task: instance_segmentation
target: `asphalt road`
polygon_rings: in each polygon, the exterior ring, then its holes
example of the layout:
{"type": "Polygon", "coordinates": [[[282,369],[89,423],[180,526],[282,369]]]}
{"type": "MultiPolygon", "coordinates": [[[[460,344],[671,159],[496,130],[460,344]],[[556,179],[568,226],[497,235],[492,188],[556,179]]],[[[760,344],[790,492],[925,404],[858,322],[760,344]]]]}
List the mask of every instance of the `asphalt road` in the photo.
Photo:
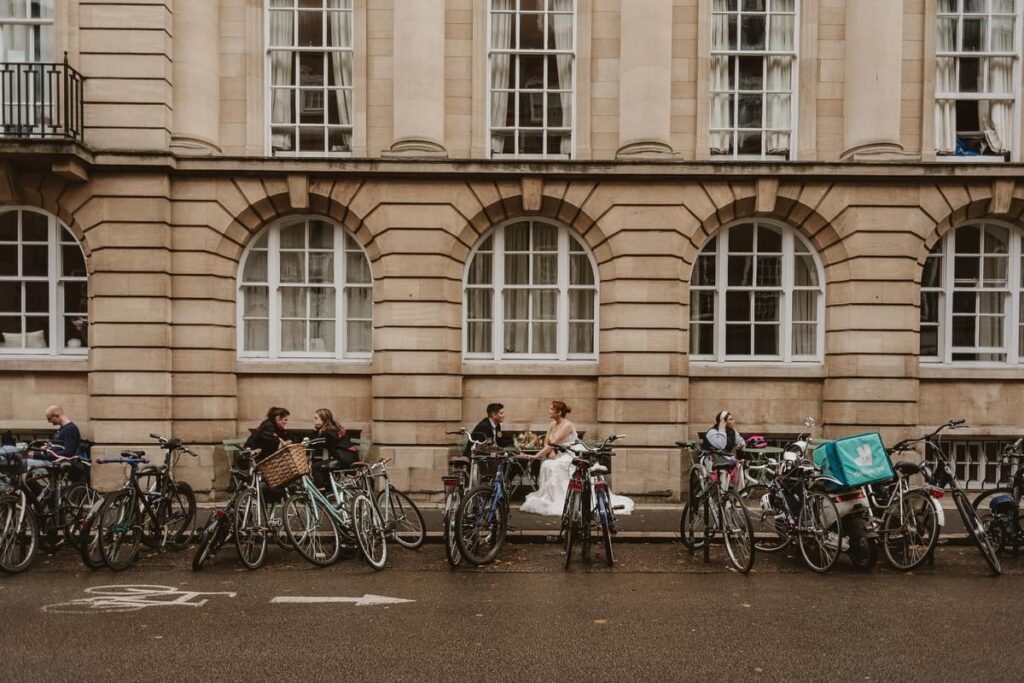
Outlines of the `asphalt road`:
{"type": "Polygon", "coordinates": [[[570,572],[563,571],[561,550],[551,544],[515,544],[505,547],[500,562],[483,570],[449,571],[441,547],[432,543],[417,551],[394,550],[387,569],[376,574],[356,559],[325,569],[310,568],[297,555],[274,549],[264,570],[241,570],[229,548],[202,574],[188,570],[189,553],[150,555],[125,573],[90,572],[66,554],[42,559],[26,574],[0,577],[0,680],[301,680],[335,678],[378,681],[487,680],[841,680],[1019,680],[1024,658],[1018,645],[1024,635],[1024,560],[1005,560],[1006,575],[991,579],[973,547],[940,547],[935,566],[905,576],[881,568],[866,576],[852,569],[845,558],[826,576],[811,575],[794,556],[759,556],[754,573],[744,577],[727,570],[719,547],[708,566],[675,544],[629,544],[619,545],[616,569],[576,562],[570,572]],[[388,604],[293,604],[279,599],[334,597],[378,601],[369,594],[413,601],[388,604]]]}

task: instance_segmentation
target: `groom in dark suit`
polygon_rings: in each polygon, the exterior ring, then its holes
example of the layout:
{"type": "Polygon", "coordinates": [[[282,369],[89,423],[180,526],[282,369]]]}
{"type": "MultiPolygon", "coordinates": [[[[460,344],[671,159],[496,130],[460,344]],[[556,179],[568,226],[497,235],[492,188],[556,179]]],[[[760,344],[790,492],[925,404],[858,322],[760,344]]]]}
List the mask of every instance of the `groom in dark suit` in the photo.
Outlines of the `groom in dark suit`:
{"type": "MultiPolygon", "coordinates": [[[[504,414],[503,405],[499,403],[492,403],[487,406],[487,417],[480,421],[473,429],[471,433],[474,440],[489,439],[496,445],[501,445],[504,440],[501,428],[501,423],[504,418],[504,414]]],[[[463,454],[468,457],[472,447],[472,443],[467,441],[463,454]]]]}

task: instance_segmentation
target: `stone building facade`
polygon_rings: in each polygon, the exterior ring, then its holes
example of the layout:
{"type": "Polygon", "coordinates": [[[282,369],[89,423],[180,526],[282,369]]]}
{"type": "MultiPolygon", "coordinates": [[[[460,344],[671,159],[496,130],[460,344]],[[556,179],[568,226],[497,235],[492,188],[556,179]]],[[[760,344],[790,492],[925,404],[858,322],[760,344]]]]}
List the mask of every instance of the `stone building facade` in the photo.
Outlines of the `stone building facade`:
{"type": "MultiPolygon", "coordinates": [[[[544,430],[549,401],[563,398],[588,436],[623,432],[612,483],[621,493],[678,497],[686,467],[674,442],[696,437],[722,408],[733,411],[745,433],[795,434],[809,415],[831,436],[878,429],[886,439],[906,438],[951,417],[968,417],[963,456],[985,471],[983,444],[1024,432],[1024,306],[1021,244],[1024,185],[1021,181],[1021,0],[66,0],[31,0],[4,24],[0,144],[0,428],[43,432],[45,406],[61,402],[100,451],[150,445],[149,432],[171,433],[199,446],[201,457],[179,471],[201,491],[218,486],[227,463],[219,442],[243,434],[272,405],[287,406],[300,427],[323,405],[372,441],[374,457],[393,457],[396,484],[417,492],[436,491],[451,449],[444,431],[476,422],[492,399],[504,402],[510,429],[544,430]],[[38,107],[49,62],[62,74],[56,110],[38,107]],[[61,68],[83,77],[79,121],[70,80],[61,68]],[[77,241],[85,271],[73,269],[77,241]]],[[[95,468],[98,482],[118,481],[117,468],[95,468]]],[[[967,480],[991,477],[968,467],[967,480]]]]}

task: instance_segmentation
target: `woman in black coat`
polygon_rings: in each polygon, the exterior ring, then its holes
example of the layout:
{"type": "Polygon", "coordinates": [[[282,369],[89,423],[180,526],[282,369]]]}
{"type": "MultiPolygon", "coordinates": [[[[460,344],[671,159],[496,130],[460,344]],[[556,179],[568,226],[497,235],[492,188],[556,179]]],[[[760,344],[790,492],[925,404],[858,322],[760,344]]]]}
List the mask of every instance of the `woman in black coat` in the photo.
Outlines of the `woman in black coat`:
{"type": "Polygon", "coordinates": [[[288,422],[290,413],[287,409],[279,407],[271,407],[268,411],[265,419],[253,432],[246,441],[244,445],[246,449],[259,449],[261,458],[270,455],[291,442],[287,437],[285,429],[288,422]]]}
{"type": "Polygon", "coordinates": [[[313,462],[313,478],[318,487],[325,488],[330,484],[324,468],[327,462],[340,461],[342,469],[350,469],[352,464],[358,460],[358,447],[353,444],[345,429],[337,423],[330,409],[318,409],[314,414],[313,425],[317,438],[325,439],[321,452],[326,454],[326,460],[318,460],[313,462]]]}

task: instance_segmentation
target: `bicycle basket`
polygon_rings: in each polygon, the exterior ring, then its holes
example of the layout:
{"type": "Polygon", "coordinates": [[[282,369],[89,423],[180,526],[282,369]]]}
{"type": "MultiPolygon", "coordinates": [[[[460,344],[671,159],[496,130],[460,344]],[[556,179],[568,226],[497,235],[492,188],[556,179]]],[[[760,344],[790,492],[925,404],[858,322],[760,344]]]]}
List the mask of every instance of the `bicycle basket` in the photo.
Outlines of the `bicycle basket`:
{"type": "Polygon", "coordinates": [[[257,468],[269,486],[276,488],[285,486],[310,472],[309,462],[306,455],[306,447],[302,444],[291,444],[275,452],[263,459],[257,464],[257,468]]]}

